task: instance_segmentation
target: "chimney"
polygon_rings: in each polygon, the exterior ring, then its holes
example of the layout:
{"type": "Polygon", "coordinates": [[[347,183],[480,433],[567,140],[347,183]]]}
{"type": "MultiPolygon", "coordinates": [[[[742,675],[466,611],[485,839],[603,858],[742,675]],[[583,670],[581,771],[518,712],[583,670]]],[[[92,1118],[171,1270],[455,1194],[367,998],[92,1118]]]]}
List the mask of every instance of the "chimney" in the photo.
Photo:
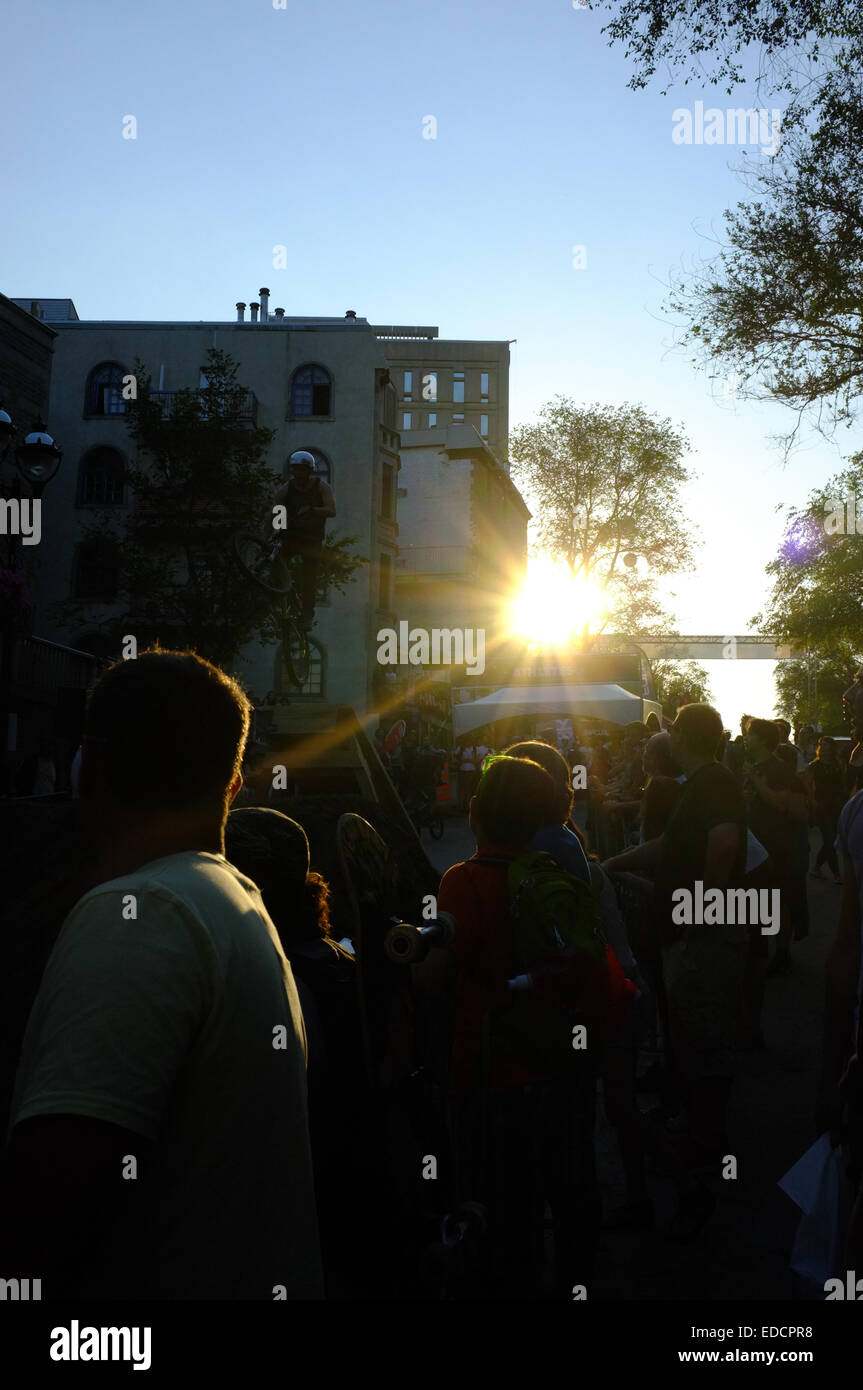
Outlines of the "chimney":
{"type": "Polygon", "coordinates": [[[274,310],[274,314],[276,319],[280,321],[284,319],[285,312],[284,308],[279,307],[274,310]]]}
{"type": "Polygon", "coordinates": [[[258,302],[251,302],[249,306],[250,310],[250,321],[254,323],[258,322],[258,311],[260,306],[258,302]]]}
{"type": "Polygon", "coordinates": [[[348,310],[345,314],[345,318],[349,320],[356,320],[357,316],[356,311],[352,310],[348,310]]]}
{"type": "Polygon", "coordinates": [[[236,302],[237,318],[237,322],[244,322],[244,315],[246,307],[245,302],[236,302]]]}
{"type": "Polygon", "coordinates": [[[270,292],[268,288],[261,288],[259,291],[261,311],[260,316],[261,322],[267,323],[269,319],[268,304],[270,292]]]}

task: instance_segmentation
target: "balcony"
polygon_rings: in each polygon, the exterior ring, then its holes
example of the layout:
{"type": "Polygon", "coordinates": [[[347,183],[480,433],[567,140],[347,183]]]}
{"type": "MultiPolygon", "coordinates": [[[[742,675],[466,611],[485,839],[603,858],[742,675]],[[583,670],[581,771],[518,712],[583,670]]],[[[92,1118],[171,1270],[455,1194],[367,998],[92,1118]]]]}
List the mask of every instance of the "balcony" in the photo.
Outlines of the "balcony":
{"type": "Polygon", "coordinates": [[[62,688],[86,689],[110,661],[38,637],[24,636],[15,641],[11,655],[11,695],[16,700],[42,704],[56,705],[58,690],[62,688]]]}
{"type": "MultiPolygon", "coordinates": [[[[241,423],[257,427],[258,405],[257,398],[253,392],[249,391],[245,393],[238,418],[241,423]]],[[[172,412],[174,398],[179,394],[175,391],[158,391],[150,391],[150,400],[158,405],[164,418],[169,418],[172,412]]]]}
{"type": "Polygon", "coordinates": [[[440,546],[438,547],[411,547],[402,549],[397,558],[397,571],[402,574],[421,575],[454,575],[472,577],[477,571],[477,556],[470,546],[440,546]]]}

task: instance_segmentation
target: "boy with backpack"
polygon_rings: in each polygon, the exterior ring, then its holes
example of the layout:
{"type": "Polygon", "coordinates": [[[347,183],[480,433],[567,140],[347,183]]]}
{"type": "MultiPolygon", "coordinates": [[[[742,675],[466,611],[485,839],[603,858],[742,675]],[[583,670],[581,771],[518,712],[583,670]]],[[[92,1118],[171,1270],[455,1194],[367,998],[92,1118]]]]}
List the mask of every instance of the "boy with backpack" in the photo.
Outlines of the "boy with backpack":
{"type": "Polygon", "coordinates": [[[571,1300],[573,1285],[588,1285],[595,1241],[586,1229],[598,1218],[598,1193],[594,1171],[585,1172],[578,1122],[580,1090],[593,1087],[599,1053],[603,994],[607,981],[606,952],[590,887],[559,869],[549,855],[528,849],[539,828],[554,821],[558,797],[549,772],[530,760],[500,756],[487,764],[470,807],[470,823],[479,847],[476,855],[443,875],[437,907],[454,915],[458,927],[451,951],[456,979],[451,1078],[461,1197],[477,1199],[488,1206],[488,1295],[515,1299],[542,1295],[544,1200],[551,1204],[554,1221],[556,1292],[571,1300]]]}

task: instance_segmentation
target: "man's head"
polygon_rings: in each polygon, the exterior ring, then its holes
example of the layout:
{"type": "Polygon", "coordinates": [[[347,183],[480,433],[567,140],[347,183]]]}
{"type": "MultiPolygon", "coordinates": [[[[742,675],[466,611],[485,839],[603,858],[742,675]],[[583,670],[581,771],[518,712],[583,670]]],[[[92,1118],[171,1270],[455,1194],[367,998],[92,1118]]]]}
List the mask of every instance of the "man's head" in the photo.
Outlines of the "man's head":
{"type": "Polygon", "coordinates": [[[648,740],[643,753],[643,770],[646,777],[664,776],[669,777],[678,777],[682,772],[674,757],[670,732],[664,731],[655,734],[648,740]]]}
{"type": "Polygon", "coordinates": [[[276,927],[286,953],[299,942],[313,940],[329,934],[329,889],[325,880],[310,869],[310,854],[307,836],[302,825],[271,807],[244,807],[229,812],[225,829],[225,857],[258,886],[268,913],[276,927]]]}
{"type": "Polygon", "coordinates": [[[527,847],[541,826],[554,823],[558,802],[553,781],[548,772],[537,763],[524,759],[501,755],[487,762],[487,770],[483,772],[478,789],[470,804],[470,823],[479,845],[494,845],[518,850],[527,847]]]}
{"type": "Polygon", "coordinates": [[[298,450],[291,454],[288,461],[291,481],[302,490],[306,490],[309,486],[315,471],[315,461],[313,455],[308,450],[298,450]]]}
{"type": "Polygon", "coordinates": [[[241,764],[249,728],[250,705],[240,686],[223,671],[192,652],[156,649],[146,650],[135,659],[117,662],[100,677],[90,694],[85,719],[81,776],[81,796],[122,817],[157,820],[160,816],[192,821],[217,820],[221,828],[230,800],[241,785],[241,764]]]}
{"type": "Polygon", "coordinates": [[[780,732],[775,721],[756,718],[750,718],[744,738],[746,756],[750,762],[758,763],[763,761],[771,756],[780,742],[780,732]]]}
{"type": "Polygon", "coordinates": [[[707,704],[692,703],[679,709],[670,731],[672,755],[682,770],[687,773],[715,760],[717,748],[722,735],[722,720],[720,714],[707,704]]]}
{"type": "Polygon", "coordinates": [[[557,803],[553,822],[564,823],[570,816],[574,798],[570,780],[570,772],[568,764],[560,752],[554,746],[538,741],[528,741],[515,744],[506,750],[504,756],[532,761],[540,765],[550,776],[555,787],[557,803]]]}
{"type": "Polygon", "coordinates": [[[780,737],[779,741],[783,743],[788,742],[791,731],[791,724],[786,720],[779,718],[772,721],[776,726],[779,731],[780,737]]]}

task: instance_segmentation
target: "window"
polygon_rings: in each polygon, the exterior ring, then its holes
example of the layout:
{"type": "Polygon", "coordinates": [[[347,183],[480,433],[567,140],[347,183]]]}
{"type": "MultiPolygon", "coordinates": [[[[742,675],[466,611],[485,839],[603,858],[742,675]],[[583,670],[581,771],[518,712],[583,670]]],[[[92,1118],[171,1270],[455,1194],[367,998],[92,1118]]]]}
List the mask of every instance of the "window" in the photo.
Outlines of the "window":
{"type": "Polygon", "coordinates": [[[482,372],[481,375],[480,389],[481,399],[483,403],[487,402],[489,397],[489,374],[486,372],[482,372]]]}
{"type": "Polygon", "coordinates": [[[480,415],[480,433],[483,438],[488,438],[488,432],[489,418],[487,414],[480,415]]]}
{"type": "Polygon", "coordinates": [[[391,595],[392,591],[393,556],[382,552],[380,558],[379,581],[379,606],[382,610],[389,611],[392,605],[391,595]]]}
{"type": "Polygon", "coordinates": [[[404,400],[412,400],[412,381],[413,375],[412,371],[404,371],[404,400]]]}
{"type": "Polygon", "coordinates": [[[411,412],[404,412],[403,417],[402,430],[410,430],[412,427],[412,416],[411,412]]]}
{"type": "Polygon", "coordinates": [[[464,422],[465,417],[463,413],[454,413],[452,417],[453,422],[456,423],[464,422]]]}
{"type": "Polygon", "coordinates": [[[118,450],[105,446],[99,446],[86,452],[79,465],[76,505],[121,505],[124,500],[124,460],[118,450]]]}
{"type": "MultiPolygon", "coordinates": [[[[302,696],[322,696],[324,692],[324,657],[323,648],[314,639],[309,638],[310,657],[309,666],[309,671],[306,681],[298,693],[302,696]]],[[[284,688],[290,688],[287,684],[284,688]]]]}
{"type": "Polygon", "coordinates": [[[396,513],[395,480],[396,473],[394,465],[384,463],[382,469],[382,483],[381,516],[387,520],[394,520],[396,513]]]}
{"type": "Polygon", "coordinates": [[[332,380],[329,373],[323,367],[311,365],[299,368],[294,373],[291,384],[290,415],[300,417],[328,417],[332,415],[332,380]]]}
{"type": "Polygon", "coordinates": [[[109,542],[99,537],[81,543],[77,550],[73,588],[73,598],[85,602],[113,602],[116,598],[119,581],[119,568],[116,548],[109,542]]]}
{"type": "Polygon", "coordinates": [[[428,427],[435,427],[437,424],[437,412],[430,412],[428,415],[428,427]]]}
{"type": "Polygon", "coordinates": [[[85,392],[85,414],[90,416],[99,415],[121,415],[125,413],[125,403],[122,396],[123,377],[128,374],[121,364],[114,362],[104,362],[91,371],[88,377],[85,392]]]}
{"type": "MultiPolygon", "coordinates": [[[[320,478],[328,484],[332,485],[332,465],[328,456],[320,449],[306,445],[300,445],[296,447],[305,449],[314,456],[315,464],[315,476],[320,478]]],[[[283,475],[286,480],[290,478],[290,470],[288,460],[291,455],[287,455],[284,465],[283,475]]]]}
{"type": "Polygon", "coordinates": [[[423,374],[422,383],[423,381],[422,395],[423,399],[432,402],[437,402],[437,371],[423,374]]]}
{"type": "Polygon", "coordinates": [[[465,399],[465,375],[463,371],[453,373],[453,403],[464,403],[465,399]]]}

